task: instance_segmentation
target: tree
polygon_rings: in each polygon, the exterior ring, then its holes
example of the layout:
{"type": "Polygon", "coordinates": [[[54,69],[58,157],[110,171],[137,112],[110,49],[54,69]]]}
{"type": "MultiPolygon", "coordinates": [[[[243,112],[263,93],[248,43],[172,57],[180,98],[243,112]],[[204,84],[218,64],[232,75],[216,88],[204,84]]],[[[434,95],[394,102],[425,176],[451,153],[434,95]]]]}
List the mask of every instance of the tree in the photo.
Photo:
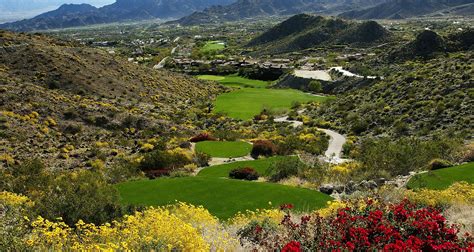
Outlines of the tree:
{"type": "Polygon", "coordinates": [[[314,80],[309,83],[309,89],[311,92],[320,93],[323,91],[322,85],[320,81],[314,80]]]}

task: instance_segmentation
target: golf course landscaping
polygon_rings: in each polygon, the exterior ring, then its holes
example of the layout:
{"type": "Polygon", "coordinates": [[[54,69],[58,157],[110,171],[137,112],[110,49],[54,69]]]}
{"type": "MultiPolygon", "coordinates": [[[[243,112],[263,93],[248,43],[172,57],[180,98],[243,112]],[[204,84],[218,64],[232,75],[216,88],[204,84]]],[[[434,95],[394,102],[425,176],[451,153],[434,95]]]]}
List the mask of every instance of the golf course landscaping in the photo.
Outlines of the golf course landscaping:
{"type": "Polygon", "coordinates": [[[305,103],[310,102],[322,102],[331,98],[323,96],[317,96],[305,93],[301,91],[292,89],[277,89],[255,88],[243,88],[231,92],[220,95],[215,102],[215,111],[223,113],[232,118],[244,120],[249,120],[260,113],[263,109],[267,109],[280,115],[290,109],[295,102],[305,103]]]}
{"type": "Polygon", "coordinates": [[[122,203],[143,206],[160,206],[174,203],[177,201],[190,203],[196,205],[202,205],[214,215],[222,219],[227,219],[233,216],[239,212],[244,212],[248,210],[265,209],[277,207],[283,204],[293,204],[295,207],[295,211],[307,211],[324,207],[332,198],[317,191],[271,183],[252,182],[223,178],[207,177],[200,176],[196,177],[174,178],[164,178],[153,180],[142,180],[123,183],[118,185],[122,203]]]}
{"type": "Polygon", "coordinates": [[[207,52],[223,50],[225,47],[225,43],[222,41],[209,41],[201,48],[201,52],[207,52]]]}
{"type": "Polygon", "coordinates": [[[265,81],[257,80],[250,79],[233,74],[233,75],[222,76],[216,75],[201,75],[197,77],[198,79],[203,80],[216,81],[223,85],[231,87],[245,87],[260,88],[264,88],[268,86],[269,82],[265,81]]]}
{"type": "Polygon", "coordinates": [[[445,189],[452,185],[453,183],[463,181],[473,184],[474,182],[474,161],[469,163],[457,166],[436,170],[416,175],[409,180],[407,187],[413,189],[423,188],[440,190],[445,189]]]}
{"type": "Polygon", "coordinates": [[[247,161],[237,162],[214,166],[206,168],[199,172],[198,176],[203,177],[228,178],[229,172],[234,169],[239,168],[248,167],[252,167],[258,174],[263,175],[265,174],[267,169],[269,168],[271,164],[280,160],[292,158],[297,158],[295,157],[288,157],[276,156],[278,157],[273,157],[262,159],[247,161]]]}
{"type": "Polygon", "coordinates": [[[252,167],[260,174],[264,174],[270,165],[279,160],[297,157],[274,157],[263,159],[238,162],[208,167],[200,171],[196,177],[172,178],[161,178],[153,180],[142,180],[125,182],[117,186],[121,196],[121,203],[143,206],[160,206],[174,203],[177,201],[190,203],[196,205],[202,205],[214,215],[223,219],[228,219],[236,214],[247,210],[266,209],[277,207],[283,204],[293,204],[296,211],[308,211],[324,207],[332,198],[317,191],[301,188],[282,185],[274,183],[242,181],[228,178],[231,169],[246,167],[252,167]]]}
{"type": "Polygon", "coordinates": [[[231,158],[247,156],[250,152],[253,146],[249,143],[241,141],[204,141],[196,143],[196,151],[201,152],[208,154],[212,157],[223,158],[231,158]]]}

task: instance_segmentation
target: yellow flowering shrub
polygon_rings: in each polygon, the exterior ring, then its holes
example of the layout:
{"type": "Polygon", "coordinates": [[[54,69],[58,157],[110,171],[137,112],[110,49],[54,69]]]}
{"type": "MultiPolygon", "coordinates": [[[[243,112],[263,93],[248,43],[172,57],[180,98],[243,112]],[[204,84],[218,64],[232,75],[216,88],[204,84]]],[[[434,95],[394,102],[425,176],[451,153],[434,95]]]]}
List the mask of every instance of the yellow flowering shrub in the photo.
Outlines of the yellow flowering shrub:
{"type": "Polygon", "coordinates": [[[141,151],[146,152],[152,151],[155,147],[155,146],[149,143],[144,143],[141,147],[141,151]]]}
{"type": "Polygon", "coordinates": [[[26,245],[23,240],[23,238],[28,231],[27,226],[28,219],[25,216],[29,214],[34,204],[28,197],[5,191],[0,192],[0,251],[26,251],[26,245]]]}
{"type": "Polygon", "coordinates": [[[105,164],[104,161],[100,160],[101,159],[96,159],[91,162],[91,167],[94,169],[99,170],[103,170],[105,168],[105,164]]]}
{"type": "Polygon", "coordinates": [[[0,203],[1,205],[14,206],[21,206],[32,207],[34,204],[28,197],[5,191],[1,192],[0,193],[0,203]]]}
{"type": "Polygon", "coordinates": [[[14,165],[15,161],[13,157],[11,155],[4,153],[5,154],[0,154],[0,162],[3,162],[4,164],[9,166],[14,165]]]}
{"type": "Polygon", "coordinates": [[[346,162],[341,164],[335,165],[331,167],[331,171],[337,174],[348,174],[356,170],[361,168],[361,164],[357,162],[346,162]]]}
{"type": "Polygon", "coordinates": [[[414,191],[408,190],[405,192],[405,196],[412,201],[422,204],[437,206],[450,205],[457,204],[474,205],[474,185],[466,182],[457,182],[452,185],[448,188],[444,190],[438,190],[422,189],[418,191],[414,191]]]}
{"type": "Polygon", "coordinates": [[[245,213],[238,213],[233,217],[229,220],[229,224],[233,225],[234,226],[240,226],[242,227],[253,221],[262,222],[262,221],[267,219],[276,224],[280,223],[283,218],[285,214],[284,212],[278,209],[258,209],[254,211],[247,210],[245,213]]]}
{"type": "Polygon", "coordinates": [[[171,150],[168,150],[168,153],[172,155],[184,155],[188,160],[192,160],[193,156],[193,152],[191,150],[187,150],[179,147],[171,150]]]}
{"type": "Polygon", "coordinates": [[[335,200],[337,201],[328,201],[326,207],[318,210],[314,213],[318,214],[323,217],[327,217],[336,214],[338,209],[344,208],[348,206],[348,203],[346,202],[335,200]]]}
{"type": "Polygon", "coordinates": [[[76,251],[91,250],[133,250],[184,251],[230,251],[235,249],[238,244],[237,240],[227,233],[216,218],[211,215],[206,209],[182,203],[178,203],[173,206],[154,208],[150,208],[142,212],[138,212],[133,215],[125,216],[123,220],[98,226],[93,224],[89,224],[79,221],[73,229],[60,221],[54,222],[46,220],[40,217],[31,223],[33,230],[31,234],[25,241],[33,250],[72,250],[76,251]]]}
{"type": "Polygon", "coordinates": [[[95,146],[98,148],[104,148],[109,147],[109,143],[107,142],[103,142],[99,141],[95,143],[95,146]]]}

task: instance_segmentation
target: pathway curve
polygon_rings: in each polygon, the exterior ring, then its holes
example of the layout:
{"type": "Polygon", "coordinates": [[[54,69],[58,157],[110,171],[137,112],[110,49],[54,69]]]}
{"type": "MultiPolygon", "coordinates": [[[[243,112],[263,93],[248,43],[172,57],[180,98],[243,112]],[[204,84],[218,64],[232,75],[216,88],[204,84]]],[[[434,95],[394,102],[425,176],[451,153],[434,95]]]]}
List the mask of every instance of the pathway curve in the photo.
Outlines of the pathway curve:
{"type": "MultiPolygon", "coordinates": [[[[325,157],[324,160],[330,163],[334,164],[338,164],[343,163],[350,160],[341,158],[342,156],[343,146],[346,141],[346,137],[332,130],[319,128],[317,129],[321,131],[330,136],[329,144],[328,148],[325,153],[325,157]]],[[[287,115],[282,117],[279,117],[274,119],[275,122],[280,122],[290,123],[294,128],[299,127],[303,125],[303,122],[294,120],[289,120],[287,115]]],[[[304,110],[298,110],[298,114],[304,113],[304,110]]]]}

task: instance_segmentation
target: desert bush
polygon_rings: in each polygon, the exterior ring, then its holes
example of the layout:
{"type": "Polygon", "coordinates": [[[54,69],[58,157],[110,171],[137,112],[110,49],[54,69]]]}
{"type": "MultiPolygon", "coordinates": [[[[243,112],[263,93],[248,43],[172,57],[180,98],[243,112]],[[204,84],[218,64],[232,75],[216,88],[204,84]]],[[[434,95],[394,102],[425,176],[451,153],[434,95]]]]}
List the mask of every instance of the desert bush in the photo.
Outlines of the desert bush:
{"type": "Polygon", "coordinates": [[[215,217],[202,207],[196,207],[182,203],[171,206],[152,208],[137,212],[116,221],[111,224],[97,225],[80,221],[71,226],[59,221],[52,221],[39,217],[33,220],[30,225],[33,231],[31,235],[27,237],[29,250],[38,251],[72,250],[83,251],[110,250],[155,251],[235,251],[239,243],[224,228],[215,217]]]}
{"type": "Polygon", "coordinates": [[[73,224],[80,220],[99,224],[110,221],[121,216],[125,211],[119,203],[119,195],[117,189],[107,183],[106,179],[101,173],[84,170],[71,173],[65,173],[56,177],[48,187],[44,194],[35,200],[35,208],[38,214],[49,219],[54,219],[60,217],[68,224],[73,224]]]}
{"type": "Polygon", "coordinates": [[[167,151],[157,150],[148,153],[144,156],[143,160],[140,164],[139,168],[143,171],[149,173],[149,171],[158,170],[170,170],[170,171],[175,169],[184,167],[186,165],[191,163],[191,159],[186,153],[179,151],[167,151]]]}
{"type": "Polygon", "coordinates": [[[229,176],[230,178],[234,179],[247,180],[251,181],[256,180],[258,180],[259,176],[259,174],[253,168],[249,167],[246,167],[242,168],[237,168],[230,171],[229,176]]]}
{"type": "Polygon", "coordinates": [[[447,137],[443,137],[426,140],[414,137],[406,137],[398,139],[386,138],[368,138],[362,141],[357,150],[358,154],[356,158],[360,160],[362,164],[359,175],[364,174],[364,179],[380,177],[384,173],[388,173],[389,176],[405,175],[412,171],[419,170],[426,167],[432,159],[439,159],[452,160],[455,154],[460,149],[461,141],[457,139],[451,139],[447,137]]]}
{"type": "Polygon", "coordinates": [[[208,133],[201,133],[191,138],[190,141],[191,142],[195,143],[205,141],[216,141],[217,139],[212,136],[208,133]]]}
{"type": "Polygon", "coordinates": [[[209,161],[211,160],[211,156],[209,154],[202,152],[196,151],[193,156],[193,162],[199,167],[205,167],[209,166],[209,161]]]}
{"type": "Polygon", "coordinates": [[[474,160],[474,143],[472,143],[468,145],[461,151],[460,155],[461,153],[460,161],[463,162],[473,162],[474,160]]]}
{"type": "Polygon", "coordinates": [[[63,126],[65,127],[62,128],[62,132],[66,134],[69,134],[74,135],[79,133],[82,132],[83,128],[82,125],[81,125],[77,123],[69,123],[63,126]]]}
{"type": "Polygon", "coordinates": [[[107,169],[105,171],[105,176],[108,182],[114,184],[122,182],[124,182],[131,179],[132,178],[139,177],[143,176],[139,169],[137,164],[128,160],[124,159],[118,159],[107,169]]]}
{"type": "Polygon", "coordinates": [[[428,165],[428,170],[436,170],[453,166],[454,164],[451,162],[447,160],[441,159],[434,159],[430,161],[428,165]]]}
{"type": "Polygon", "coordinates": [[[171,171],[168,176],[172,178],[177,178],[188,177],[192,175],[189,172],[185,171],[177,170],[179,171],[171,171]]]}
{"type": "Polygon", "coordinates": [[[22,238],[28,234],[27,222],[25,218],[26,217],[30,216],[32,208],[34,204],[28,197],[4,191],[0,193],[0,251],[26,251],[27,247],[26,244],[22,238]]]}
{"type": "Polygon", "coordinates": [[[466,182],[456,182],[448,188],[443,190],[422,189],[417,191],[407,190],[404,194],[404,196],[412,201],[422,205],[444,207],[455,205],[469,205],[474,206],[474,185],[470,184],[466,182]]]}
{"type": "Polygon", "coordinates": [[[267,140],[258,140],[254,142],[253,141],[253,146],[251,152],[251,156],[255,159],[256,159],[260,156],[264,156],[267,157],[272,156],[277,153],[275,152],[277,151],[276,147],[271,141],[267,140]]]}
{"type": "Polygon", "coordinates": [[[305,171],[308,167],[297,158],[285,158],[272,163],[266,171],[266,175],[271,182],[277,182],[284,179],[288,178],[292,176],[304,176],[305,171]]]}

